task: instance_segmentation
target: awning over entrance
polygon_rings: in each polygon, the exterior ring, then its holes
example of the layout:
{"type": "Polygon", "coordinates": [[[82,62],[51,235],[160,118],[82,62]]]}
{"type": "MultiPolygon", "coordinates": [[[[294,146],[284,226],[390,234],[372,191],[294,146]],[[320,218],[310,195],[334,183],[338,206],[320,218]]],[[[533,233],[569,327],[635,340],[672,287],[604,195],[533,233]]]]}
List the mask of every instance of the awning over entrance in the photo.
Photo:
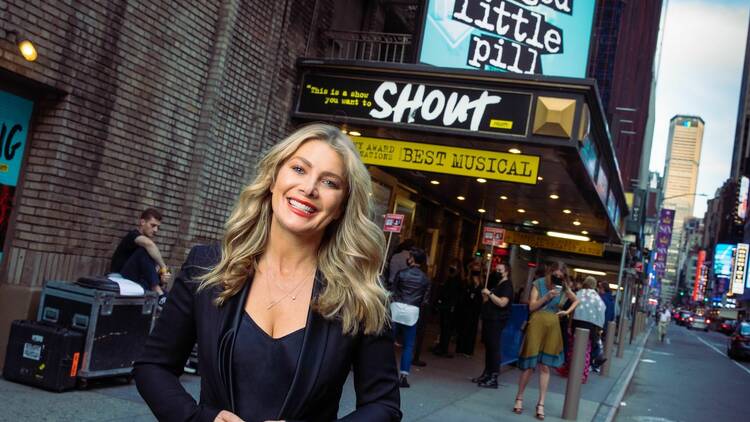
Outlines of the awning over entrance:
{"type": "Polygon", "coordinates": [[[482,220],[489,224],[500,224],[508,230],[545,236],[550,231],[584,235],[597,242],[619,243],[622,231],[622,222],[628,211],[617,164],[603,113],[593,80],[518,76],[510,74],[447,70],[419,65],[375,65],[358,62],[303,60],[299,62],[302,77],[293,116],[301,119],[335,121],[351,134],[365,162],[379,167],[440,199],[448,207],[482,220]]]}

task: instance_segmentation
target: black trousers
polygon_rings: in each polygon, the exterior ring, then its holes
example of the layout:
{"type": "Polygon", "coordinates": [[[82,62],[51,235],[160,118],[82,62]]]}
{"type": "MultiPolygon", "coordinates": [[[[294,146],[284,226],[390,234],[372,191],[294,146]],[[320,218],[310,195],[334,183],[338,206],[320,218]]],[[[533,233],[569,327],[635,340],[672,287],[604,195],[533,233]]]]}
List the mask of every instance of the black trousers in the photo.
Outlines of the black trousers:
{"type": "Polygon", "coordinates": [[[482,319],[482,339],[485,346],[485,365],[484,374],[500,373],[499,372],[501,357],[501,340],[502,332],[506,324],[507,320],[504,319],[500,320],[482,319]]]}
{"type": "Polygon", "coordinates": [[[121,270],[121,275],[127,279],[135,282],[141,285],[147,292],[152,290],[152,288],[160,283],[160,277],[157,272],[156,267],[156,263],[147,252],[145,248],[139,247],[130,257],[126,262],[121,270]]]}
{"type": "Polygon", "coordinates": [[[454,330],[455,320],[455,313],[449,308],[440,310],[440,340],[436,350],[443,353],[448,353],[450,340],[454,330]]]}

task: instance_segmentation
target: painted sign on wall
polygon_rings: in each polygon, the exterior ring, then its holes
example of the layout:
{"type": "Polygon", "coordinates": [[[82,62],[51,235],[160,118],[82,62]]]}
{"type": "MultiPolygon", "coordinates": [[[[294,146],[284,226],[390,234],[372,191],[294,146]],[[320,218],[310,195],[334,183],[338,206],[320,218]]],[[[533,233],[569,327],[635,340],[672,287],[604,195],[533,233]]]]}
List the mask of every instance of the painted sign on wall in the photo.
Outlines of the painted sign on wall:
{"type": "MultiPolygon", "coordinates": [[[[0,248],[4,245],[10,217],[13,206],[15,192],[21,170],[24,153],[27,141],[30,121],[33,108],[33,102],[24,98],[13,95],[0,90],[0,248]]],[[[2,259],[2,249],[0,249],[0,260],[2,259]]]]}
{"type": "Polygon", "coordinates": [[[428,0],[419,58],[421,63],[444,67],[485,70],[529,74],[584,78],[586,74],[595,4],[595,0],[428,0]]]}

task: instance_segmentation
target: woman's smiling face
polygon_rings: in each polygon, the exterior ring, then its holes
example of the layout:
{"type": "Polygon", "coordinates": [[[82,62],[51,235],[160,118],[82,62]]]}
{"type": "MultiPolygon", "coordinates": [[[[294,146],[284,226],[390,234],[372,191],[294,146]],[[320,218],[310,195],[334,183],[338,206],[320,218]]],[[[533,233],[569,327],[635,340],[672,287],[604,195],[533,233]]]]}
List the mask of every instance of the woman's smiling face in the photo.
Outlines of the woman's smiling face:
{"type": "Polygon", "coordinates": [[[346,170],[342,157],[329,145],[325,142],[313,139],[302,144],[280,167],[274,183],[271,188],[272,198],[273,222],[281,229],[301,237],[321,236],[327,226],[341,215],[347,193],[346,170]]]}

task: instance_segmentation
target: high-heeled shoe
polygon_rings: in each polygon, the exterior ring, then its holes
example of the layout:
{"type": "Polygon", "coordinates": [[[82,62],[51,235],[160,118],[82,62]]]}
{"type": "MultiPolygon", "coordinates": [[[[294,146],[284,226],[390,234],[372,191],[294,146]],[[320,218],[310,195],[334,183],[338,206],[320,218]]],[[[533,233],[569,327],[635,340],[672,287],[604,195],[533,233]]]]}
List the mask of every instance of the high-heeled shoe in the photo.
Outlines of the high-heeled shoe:
{"type": "Polygon", "coordinates": [[[537,404],[536,409],[536,418],[540,420],[544,420],[545,418],[544,409],[544,405],[542,404],[537,404]],[[541,408],[541,412],[540,410],[541,408]]]}
{"type": "Polygon", "coordinates": [[[513,409],[513,412],[517,414],[522,414],[523,408],[522,403],[523,405],[523,399],[521,398],[516,397],[515,402],[513,409]]]}

